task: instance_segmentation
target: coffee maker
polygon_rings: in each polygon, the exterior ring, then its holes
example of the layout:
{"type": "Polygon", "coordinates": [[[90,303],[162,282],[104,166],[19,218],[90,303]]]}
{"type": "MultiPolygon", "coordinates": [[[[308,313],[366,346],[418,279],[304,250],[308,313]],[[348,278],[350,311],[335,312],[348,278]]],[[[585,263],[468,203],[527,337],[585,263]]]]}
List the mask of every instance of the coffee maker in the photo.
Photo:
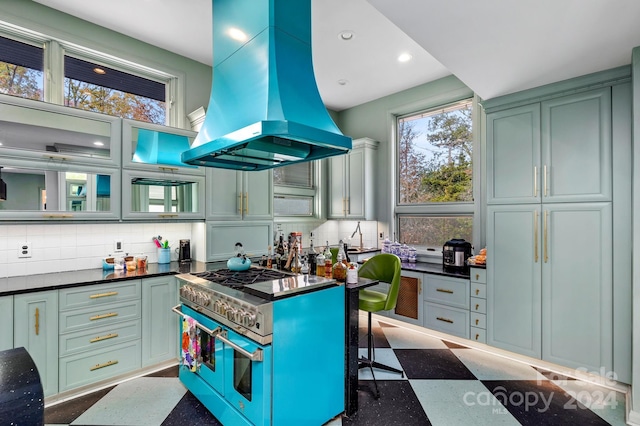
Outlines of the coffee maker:
{"type": "Polygon", "coordinates": [[[181,262],[190,262],[191,260],[190,241],[189,239],[182,239],[179,241],[178,256],[178,261],[181,262]]]}

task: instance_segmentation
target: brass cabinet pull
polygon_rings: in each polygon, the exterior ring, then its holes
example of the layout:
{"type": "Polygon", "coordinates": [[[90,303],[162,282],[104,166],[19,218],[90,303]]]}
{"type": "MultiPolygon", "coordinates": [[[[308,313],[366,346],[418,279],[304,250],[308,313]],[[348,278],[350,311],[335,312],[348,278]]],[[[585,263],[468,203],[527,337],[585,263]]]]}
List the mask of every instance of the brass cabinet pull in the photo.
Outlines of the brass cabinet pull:
{"type": "Polygon", "coordinates": [[[73,214],[46,214],[42,216],[45,218],[58,218],[56,219],[63,218],[72,218],[74,217],[73,214]]]}
{"type": "Polygon", "coordinates": [[[159,166],[158,168],[162,171],[169,171],[174,172],[172,171],[176,171],[180,170],[176,167],[159,166]]]}
{"type": "Polygon", "coordinates": [[[245,195],[244,209],[245,215],[248,215],[248,206],[249,202],[248,201],[248,192],[246,192],[245,195]]]}
{"type": "Polygon", "coordinates": [[[475,322],[476,325],[480,324],[479,323],[479,319],[476,319],[475,322]]]}
{"type": "Polygon", "coordinates": [[[478,340],[479,339],[479,335],[478,332],[475,336],[475,340],[478,340]]]}
{"type": "Polygon", "coordinates": [[[241,214],[242,214],[243,208],[243,196],[241,192],[239,195],[238,193],[238,200],[237,204],[238,208],[238,213],[241,214]]]}
{"type": "Polygon", "coordinates": [[[422,292],[422,281],[420,280],[418,280],[418,294],[420,295],[422,292]]]}
{"type": "Polygon", "coordinates": [[[343,197],[342,201],[343,205],[343,216],[346,216],[346,198],[343,197]]]}
{"type": "Polygon", "coordinates": [[[544,239],[543,243],[544,247],[543,246],[544,252],[544,262],[548,264],[548,211],[544,211],[543,223],[543,227],[544,239]]]}
{"type": "Polygon", "coordinates": [[[163,218],[169,218],[178,217],[178,214],[171,213],[171,214],[166,213],[164,214],[159,214],[158,217],[163,218]]]}
{"type": "Polygon", "coordinates": [[[479,289],[476,289],[475,294],[478,295],[479,295],[479,291],[480,293],[479,289]]]}
{"type": "Polygon", "coordinates": [[[539,259],[538,252],[538,210],[534,211],[534,262],[537,263],[539,259]]]}
{"type": "Polygon", "coordinates": [[[38,335],[39,335],[39,308],[35,308],[35,334],[38,335]]]}
{"type": "Polygon", "coordinates": [[[453,324],[454,322],[455,321],[442,317],[437,317],[436,319],[440,321],[441,321],[453,324]]]}
{"type": "Polygon", "coordinates": [[[348,197],[346,198],[345,209],[346,215],[350,214],[350,198],[348,197]]]}
{"type": "Polygon", "coordinates": [[[436,291],[445,293],[452,294],[454,293],[454,291],[449,289],[437,288],[436,291]]]}
{"type": "Polygon", "coordinates": [[[547,166],[545,165],[543,169],[543,187],[544,195],[546,198],[547,194],[547,166]]]}
{"type": "Polygon", "coordinates": [[[103,293],[90,295],[89,298],[92,299],[100,298],[105,297],[114,296],[118,294],[118,292],[116,291],[111,291],[113,292],[109,292],[103,293]]]}
{"type": "Polygon", "coordinates": [[[111,339],[119,336],[118,335],[117,333],[110,333],[110,334],[103,336],[99,336],[89,340],[90,343],[100,342],[99,341],[111,339]]]}
{"type": "Polygon", "coordinates": [[[477,282],[479,279],[479,274],[476,274],[475,278],[477,282]]]}
{"type": "Polygon", "coordinates": [[[534,166],[534,197],[537,197],[538,188],[537,187],[537,178],[538,180],[537,171],[537,166],[534,166]]]}
{"type": "Polygon", "coordinates": [[[479,308],[479,304],[476,304],[475,306],[475,310],[478,310],[479,308]]]}
{"type": "Polygon", "coordinates": [[[91,321],[93,321],[106,318],[118,316],[118,313],[114,312],[110,313],[104,314],[102,314],[91,317],[90,318],[91,321]]]}
{"type": "Polygon", "coordinates": [[[106,367],[117,364],[119,362],[116,360],[112,360],[102,364],[98,364],[90,368],[90,371],[92,371],[106,367]]]}
{"type": "Polygon", "coordinates": [[[60,156],[56,156],[48,154],[47,154],[42,157],[51,160],[60,160],[64,161],[69,160],[69,157],[60,156]]]}

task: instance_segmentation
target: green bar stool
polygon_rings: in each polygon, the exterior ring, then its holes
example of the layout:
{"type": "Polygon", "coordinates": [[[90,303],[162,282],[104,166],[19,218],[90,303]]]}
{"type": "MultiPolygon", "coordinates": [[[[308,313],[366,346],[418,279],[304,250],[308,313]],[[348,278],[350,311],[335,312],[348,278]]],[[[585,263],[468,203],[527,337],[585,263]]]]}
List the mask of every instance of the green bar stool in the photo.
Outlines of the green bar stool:
{"type": "Polygon", "coordinates": [[[376,368],[398,373],[404,377],[403,371],[380,363],[375,361],[375,351],[372,330],[372,313],[393,309],[396,307],[401,279],[401,262],[398,256],[387,253],[383,253],[374,256],[365,262],[359,269],[358,274],[360,277],[372,279],[392,284],[387,294],[378,291],[365,289],[359,291],[359,309],[368,312],[367,357],[360,357],[359,361],[358,368],[370,368],[373,377],[375,388],[375,398],[378,399],[380,395],[373,369],[376,368]]]}

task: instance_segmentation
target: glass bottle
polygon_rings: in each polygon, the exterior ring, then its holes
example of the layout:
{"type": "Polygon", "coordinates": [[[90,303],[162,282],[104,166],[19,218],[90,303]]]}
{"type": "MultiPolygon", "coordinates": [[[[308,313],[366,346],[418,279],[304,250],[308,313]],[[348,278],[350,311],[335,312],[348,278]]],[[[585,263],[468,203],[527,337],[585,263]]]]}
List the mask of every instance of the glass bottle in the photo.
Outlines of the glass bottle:
{"type": "Polygon", "coordinates": [[[321,251],[316,257],[316,270],[315,272],[317,276],[324,276],[325,274],[325,267],[324,262],[325,264],[325,259],[324,255],[321,251]]]}
{"type": "Polygon", "coordinates": [[[327,240],[327,244],[326,246],[324,255],[325,259],[325,275],[324,273],[325,278],[332,278],[332,271],[333,265],[332,260],[332,256],[329,245],[327,240]]]}
{"type": "Polygon", "coordinates": [[[343,256],[342,255],[341,251],[337,254],[337,258],[336,262],[332,267],[332,274],[334,279],[338,282],[345,282],[346,280],[347,265],[344,262],[343,256]]]}
{"type": "Polygon", "coordinates": [[[268,246],[268,252],[266,266],[270,270],[273,266],[272,251],[272,247],[270,246],[268,246]]]}

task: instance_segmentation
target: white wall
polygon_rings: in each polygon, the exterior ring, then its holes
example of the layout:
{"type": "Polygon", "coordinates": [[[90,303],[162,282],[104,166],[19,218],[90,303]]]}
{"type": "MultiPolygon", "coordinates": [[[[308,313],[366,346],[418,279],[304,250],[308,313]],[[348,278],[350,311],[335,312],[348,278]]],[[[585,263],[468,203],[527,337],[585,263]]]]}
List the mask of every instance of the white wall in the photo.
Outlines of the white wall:
{"type": "MultiPolygon", "coordinates": [[[[102,259],[110,254],[114,256],[114,241],[118,239],[123,241],[124,252],[135,255],[146,254],[150,263],[157,263],[157,249],[151,237],[160,235],[167,240],[172,248],[177,248],[180,239],[191,238],[192,223],[119,223],[117,224],[18,224],[0,225],[0,278],[5,277],[97,268],[102,268],[102,259]],[[19,245],[25,241],[31,244],[32,256],[28,258],[18,258],[19,245]]],[[[172,250],[172,260],[177,260],[177,254],[172,250]]]]}

